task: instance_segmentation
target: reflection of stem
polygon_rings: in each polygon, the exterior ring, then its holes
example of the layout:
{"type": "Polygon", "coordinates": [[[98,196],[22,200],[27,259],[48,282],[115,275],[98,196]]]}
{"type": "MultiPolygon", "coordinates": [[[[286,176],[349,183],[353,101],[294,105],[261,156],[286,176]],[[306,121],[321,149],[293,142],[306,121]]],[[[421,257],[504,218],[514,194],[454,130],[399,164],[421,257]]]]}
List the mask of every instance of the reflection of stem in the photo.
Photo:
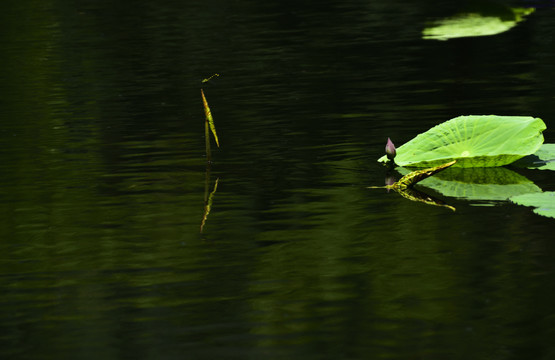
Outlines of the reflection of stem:
{"type": "Polygon", "coordinates": [[[427,194],[421,191],[411,188],[404,189],[396,189],[396,192],[402,196],[412,201],[422,202],[426,204],[431,205],[443,207],[447,208],[453,211],[456,211],[456,208],[447,204],[446,203],[427,194]]]}
{"type": "Polygon", "coordinates": [[[398,187],[394,187],[390,185],[384,186],[372,186],[366,188],[379,189],[385,189],[388,191],[393,190],[405,198],[413,201],[422,202],[429,205],[439,206],[447,208],[453,211],[457,211],[454,207],[449,205],[442,201],[430,196],[423,192],[415,189],[411,187],[402,188],[398,187]]]}
{"type": "Polygon", "coordinates": [[[204,212],[200,227],[200,231],[202,234],[207,219],[211,209],[213,201],[213,198],[217,190],[219,178],[216,179],[213,190],[210,194],[208,193],[209,189],[210,181],[210,166],[207,166],[205,180],[204,206],[204,212]]]}
{"type": "Polygon", "coordinates": [[[208,200],[209,196],[209,189],[211,173],[211,165],[209,164],[207,164],[205,174],[205,184],[204,199],[204,203],[206,204],[208,200]]]}

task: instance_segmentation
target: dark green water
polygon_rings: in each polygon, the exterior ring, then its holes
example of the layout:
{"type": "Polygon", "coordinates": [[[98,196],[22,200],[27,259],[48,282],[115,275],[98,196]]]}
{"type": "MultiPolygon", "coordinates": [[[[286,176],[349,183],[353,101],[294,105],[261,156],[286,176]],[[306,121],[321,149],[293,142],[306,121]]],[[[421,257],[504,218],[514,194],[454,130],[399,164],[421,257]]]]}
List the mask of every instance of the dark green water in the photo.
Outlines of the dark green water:
{"type": "MultiPolygon", "coordinates": [[[[409,201],[394,193],[365,188],[384,183],[385,169],[376,162],[389,136],[399,145],[444,120],[466,114],[533,115],[547,123],[546,142],[555,143],[555,12],[550,1],[536,1],[537,11],[510,31],[494,36],[437,41],[421,40],[421,32],[428,21],[454,14],[463,6],[446,1],[322,1],[311,7],[300,2],[222,1],[101,1],[11,0],[0,4],[0,139],[0,291],[0,358],[11,359],[555,359],[555,301],[555,221],[503,200],[438,196],[458,211],[409,201]],[[204,118],[199,88],[204,87],[222,144],[208,173],[204,155],[204,118]],[[219,179],[202,235],[200,230],[206,196],[219,179]],[[222,76],[203,85],[200,81],[215,72],[222,76]]],[[[517,171],[543,190],[555,190],[554,174],[537,170],[517,171]]]]}

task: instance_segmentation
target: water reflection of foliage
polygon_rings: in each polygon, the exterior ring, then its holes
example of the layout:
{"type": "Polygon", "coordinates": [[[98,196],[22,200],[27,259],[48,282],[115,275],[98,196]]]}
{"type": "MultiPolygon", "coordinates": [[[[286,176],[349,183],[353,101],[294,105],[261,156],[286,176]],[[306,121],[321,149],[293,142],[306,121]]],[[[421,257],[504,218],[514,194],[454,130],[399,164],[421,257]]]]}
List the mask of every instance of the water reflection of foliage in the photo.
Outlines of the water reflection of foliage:
{"type": "MultiPolygon", "coordinates": [[[[541,189],[530,180],[524,176],[504,167],[498,167],[494,168],[451,168],[433,177],[423,180],[420,184],[425,187],[435,190],[445,196],[453,197],[470,200],[497,201],[502,201],[507,200],[511,196],[528,193],[541,192],[541,189]]],[[[400,169],[401,174],[409,171],[405,169],[400,169]]]]}

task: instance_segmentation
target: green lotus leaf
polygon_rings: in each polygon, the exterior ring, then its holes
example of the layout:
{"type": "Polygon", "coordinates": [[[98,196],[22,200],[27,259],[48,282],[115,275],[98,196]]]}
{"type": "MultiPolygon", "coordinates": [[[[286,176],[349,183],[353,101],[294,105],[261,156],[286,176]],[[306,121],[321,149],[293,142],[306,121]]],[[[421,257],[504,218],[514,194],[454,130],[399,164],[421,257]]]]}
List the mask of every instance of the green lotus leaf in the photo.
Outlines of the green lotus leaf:
{"type": "Polygon", "coordinates": [[[510,200],[514,203],[520,205],[527,206],[531,206],[535,207],[534,211],[535,213],[543,216],[555,218],[555,192],[542,192],[544,193],[525,194],[517,196],[511,197],[510,200]]]}
{"type": "Polygon", "coordinates": [[[522,158],[511,164],[512,166],[528,168],[532,169],[549,170],[555,170],[555,144],[543,144],[538,151],[531,155],[526,156],[522,158]]]}
{"type": "MultiPolygon", "coordinates": [[[[460,116],[440,124],[423,133],[396,149],[395,163],[400,166],[417,167],[433,167],[454,160],[458,160],[454,167],[496,167],[509,164],[527,155],[535,153],[543,143],[542,131],[546,129],[545,123],[539,118],[515,116],[498,116],[494,115],[478,116],[460,116]]],[[[387,156],[383,156],[377,161],[388,162],[387,156]]]]}
{"type": "Polygon", "coordinates": [[[462,14],[449,18],[433,22],[430,26],[423,30],[423,39],[446,40],[454,38],[484,36],[495,35],[507,31],[515,26],[525,18],[523,17],[534,12],[534,8],[513,8],[508,10],[509,14],[504,13],[499,15],[495,14],[467,13],[462,14]]]}
{"type": "MultiPolygon", "coordinates": [[[[465,169],[452,167],[442,172],[421,181],[419,185],[432,189],[445,196],[469,200],[490,201],[505,201],[513,196],[524,194],[541,192],[542,190],[530,180],[524,176],[504,167],[488,168],[469,168],[465,169]]],[[[408,173],[409,169],[399,168],[400,174],[408,173]]]]}

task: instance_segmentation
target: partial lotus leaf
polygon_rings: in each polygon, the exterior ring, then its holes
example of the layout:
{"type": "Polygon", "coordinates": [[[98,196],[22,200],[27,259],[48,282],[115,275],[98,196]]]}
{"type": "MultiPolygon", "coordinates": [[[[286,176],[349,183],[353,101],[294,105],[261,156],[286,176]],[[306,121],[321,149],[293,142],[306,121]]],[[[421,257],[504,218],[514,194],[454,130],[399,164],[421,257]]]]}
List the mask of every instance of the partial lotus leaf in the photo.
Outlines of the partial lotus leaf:
{"type": "MultiPolygon", "coordinates": [[[[527,155],[535,153],[543,143],[542,131],[546,129],[545,123],[539,118],[516,116],[504,116],[488,115],[486,116],[460,116],[440,124],[423,133],[396,149],[395,163],[400,166],[419,167],[432,167],[455,160],[458,162],[453,167],[496,167],[509,164],[527,155]]],[[[377,160],[382,163],[388,161],[386,155],[377,160]]]]}
{"type": "Polygon", "coordinates": [[[549,170],[555,170],[555,144],[543,144],[538,151],[531,155],[526,156],[522,158],[511,164],[512,166],[521,167],[532,169],[549,170]]]}
{"type": "MultiPolygon", "coordinates": [[[[524,194],[541,192],[542,190],[530,180],[524,176],[504,167],[490,168],[469,168],[465,169],[452,167],[442,172],[421,181],[419,185],[432,189],[445,196],[469,200],[488,201],[504,201],[513,196],[524,194]]],[[[399,168],[401,174],[408,173],[409,169],[399,168]]]]}
{"type": "Polygon", "coordinates": [[[430,26],[423,30],[423,39],[446,40],[454,38],[485,36],[494,35],[505,32],[514,27],[523,20],[525,16],[534,12],[534,8],[514,8],[508,9],[511,13],[495,14],[465,13],[449,18],[433,22],[430,26]]]}
{"type": "Polygon", "coordinates": [[[517,196],[511,197],[510,200],[516,204],[526,206],[531,206],[535,207],[534,211],[535,213],[543,216],[555,218],[555,192],[542,192],[544,193],[525,194],[517,196]]]}

